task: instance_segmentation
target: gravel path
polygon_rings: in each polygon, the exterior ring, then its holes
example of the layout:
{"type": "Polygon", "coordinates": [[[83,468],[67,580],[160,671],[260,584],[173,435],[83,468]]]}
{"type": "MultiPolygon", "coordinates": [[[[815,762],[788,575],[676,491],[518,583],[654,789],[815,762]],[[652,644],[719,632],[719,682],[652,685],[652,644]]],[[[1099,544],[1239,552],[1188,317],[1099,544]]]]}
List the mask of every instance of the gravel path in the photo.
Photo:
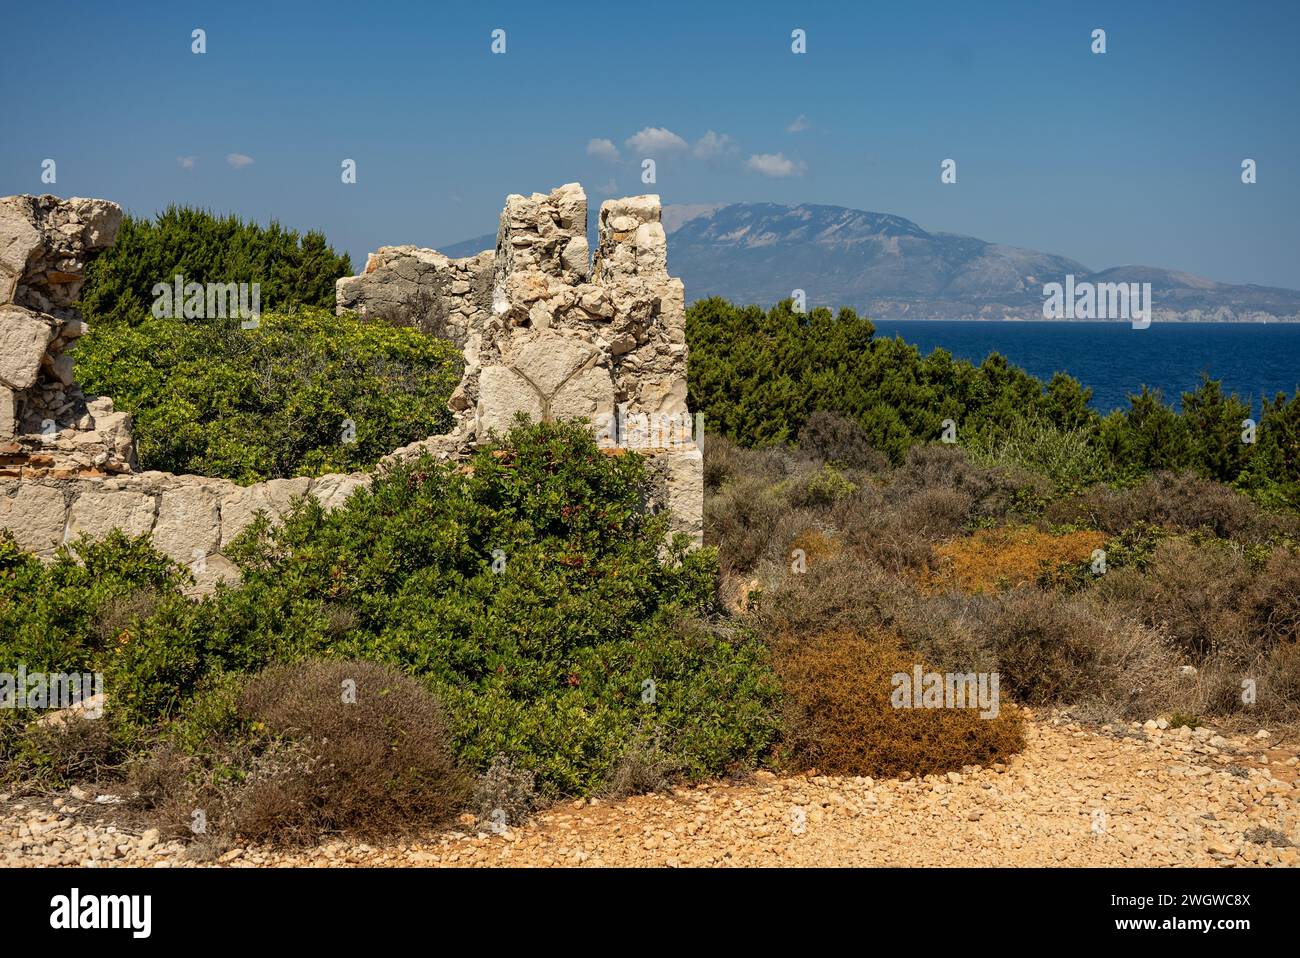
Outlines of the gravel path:
{"type": "MultiPolygon", "coordinates": [[[[229,849],[216,863],[234,866],[540,866],[1081,865],[1297,866],[1300,858],[1300,794],[1295,743],[1263,737],[1221,737],[1206,729],[1160,729],[1154,722],[1111,730],[1086,729],[1057,717],[1027,725],[1027,750],[1006,765],[905,782],[818,776],[780,778],[761,772],[746,784],[717,784],[611,802],[574,802],[554,807],[502,836],[471,831],[473,823],[414,842],[378,847],[339,841],[291,854],[256,847],[229,849]]],[[[199,866],[179,843],[159,843],[156,833],[88,821],[94,797],[77,791],[53,798],[14,800],[0,794],[0,865],[199,866]]]]}

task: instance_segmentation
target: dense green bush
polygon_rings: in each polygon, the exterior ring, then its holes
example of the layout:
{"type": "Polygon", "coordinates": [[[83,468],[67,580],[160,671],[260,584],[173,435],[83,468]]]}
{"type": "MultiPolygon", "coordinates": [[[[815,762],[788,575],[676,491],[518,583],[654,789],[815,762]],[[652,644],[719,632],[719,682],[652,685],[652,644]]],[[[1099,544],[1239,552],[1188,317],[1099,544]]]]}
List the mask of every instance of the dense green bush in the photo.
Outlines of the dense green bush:
{"type": "Polygon", "coordinates": [[[309,657],[385,662],[424,682],[446,706],[461,761],[482,771],[500,754],[533,773],[542,796],[600,791],[613,781],[621,758],[649,740],[686,776],[699,777],[754,763],[775,737],[774,686],[762,645],[749,635],[711,627],[717,569],[712,550],[687,552],[682,540],[666,547],[667,516],[643,511],[644,467],[639,456],[605,456],[582,425],[519,425],[500,446],[477,454],[469,471],[427,460],[394,468],[332,513],[308,499],[275,529],[263,520],[247,530],[235,552],[244,572],[243,583],[197,603],[182,597],[169,564],[136,556],[146,545],[118,538],[99,548],[128,560],[114,568],[87,567],[82,593],[62,594],[60,582],[82,582],[71,555],[44,569],[22,555],[7,559],[15,574],[0,580],[0,612],[20,621],[20,642],[0,632],[0,661],[37,660],[62,670],[102,668],[114,722],[139,730],[184,713],[184,705],[216,675],[255,672],[270,664],[309,657]],[[114,595],[147,587],[160,594],[151,609],[107,642],[94,631],[95,612],[114,595]]]}
{"type": "Polygon", "coordinates": [[[126,216],[113,246],[91,263],[81,297],[82,313],[93,328],[102,324],[137,324],[149,317],[155,283],[171,283],[178,273],[189,283],[259,283],[263,310],[283,310],[300,304],[332,308],[335,300],[335,281],[353,271],[347,254],[336,254],[319,231],[301,235],[272,221],[268,226],[245,222],[232,215],[219,217],[203,210],[172,205],[154,219],[126,216]]]}
{"type": "Polygon", "coordinates": [[[766,312],[755,306],[738,308],[717,297],[695,302],[687,312],[687,335],[690,346],[690,402],[713,430],[745,446],[792,442],[816,410],[833,410],[854,418],[866,433],[862,440],[899,462],[910,444],[940,439],[944,419],[954,419],[960,439],[1003,427],[1032,412],[1060,428],[1075,429],[1094,424],[1097,416],[1086,407],[1089,393],[1068,377],[1058,376],[1048,388],[995,353],[978,367],[938,350],[926,357],[900,339],[876,339],[872,323],[846,308],[835,315],[822,308],[801,315],[785,300],[766,312]]]}
{"type": "Polygon", "coordinates": [[[112,396],[118,408],[133,413],[141,468],[228,478],[239,482],[364,469],[395,448],[447,430],[451,416],[445,405],[460,376],[460,356],[452,344],[406,329],[361,323],[353,316],[315,308],[301,308],[286,314],[263,314],[258,328],[242,329],[236,320],[208,321],[147,317],[135,324],[91,331],[75,348],[77,377],[86,393],[112,396]]]}
{"type": "Polygon", "coordinates": [[[273,222],[266,227],[175,205],[151,220],[127,216],[115,244],[90,265],[80,305],[91,330],[74,350],[77,380],[88,395],[107,395],[133,416],[142,468],[227,478],[242,482],[368,467],[394,448],[445,430],[451,420],[445,404],[459,377],[460,354],[447,343],[406,330],[333,315],[335,280],[352,272],[348,256],[335,254],[320,233],[297,234],[273,222]],[[154,284],[170,284],[178,273],[188,283],[258,283],[260,290],[260,328],[244,330],[236,318],[159,318],[152,314],[154,284]]]}
{"type": "Polygon", "coordinates": [[[687,310],[687,334],[690,347],[690,402],[715,432],[745,446],[785,445],[804,432],[812,446],[835,458],[826,442],[843,442],[812,417],[827,410],[845,415],[861,427],[853,448],[876,448],[898,463],[911,445],[939,440],[945,418],[956,423],[956,439],[987,463],[1022,466],[1048,476],[1066,492],[1104,481],[1130,485],[1153,471],[1190,469],[1207,478],[1239,485],[1267,502],[1300,505],[1300,394],[1265,401],[1256,443],[1243,442],[1243,423],[1251,407],[1206,375],[1198,389],[1183,395],[1181,413],[1145,387],[1130,399],[1130,407],[1102,418],[1088,406],[1092,391],[1060,372],[1045,384],[994,353],[977,366],[937,349],[926,357],[900,339],[876,339],[872,323],[848,309],[796,313],[787,300],[765,312],[756,306],[736,307],[717,297],[696,302],[687,310]]]}

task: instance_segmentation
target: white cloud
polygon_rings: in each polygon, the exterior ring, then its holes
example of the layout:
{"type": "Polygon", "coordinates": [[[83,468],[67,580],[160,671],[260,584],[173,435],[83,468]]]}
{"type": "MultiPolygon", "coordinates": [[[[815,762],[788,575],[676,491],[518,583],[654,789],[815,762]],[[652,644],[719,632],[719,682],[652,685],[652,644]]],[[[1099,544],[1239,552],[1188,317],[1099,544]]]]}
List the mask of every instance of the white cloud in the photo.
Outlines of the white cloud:
{"type": "Polygon", "coordinates": [[[796,133],[806,131],[811,127],[811,123],[806,115],[801,114],[787,126],[786,131],[790,133],[796,133]]]}
{"type": "Polygon", "coordinates": [[[611,162],[617,162],[620,157],[619,150],[609,138],[594,138],[588,141],[586,149],[587,155],[611,162]]]}
{"type": "Polygon", "coordinates": [[[194,168],[195,162],[195,158],[191,156],[185,157],[178,157],[177,160],[179,166],[183,169],[189,170],[194,168]]]}
{"type": "Polygon", "coordinates": [[[802,176],[806,171],[806,164],[802,161],[794,161],[786,158],[782,152],[773,154],[758,154],[750,156],[746,165],[748,169],[768,177],[783,177],[802,176]]]}
{"type": "Polygon", "coordinates": [[[657,153],[663,153],[689,149],[686,141],[676,134],[665,128],[646,127],[626,140],[625,145],[642,156],[657,153]]]}
{"type": "Polygon", "coordinates": [[[730,136],[726,134],[718,134],[709,129],[695,144],[692,150],[695,157],[702,159],[711,159],[737,150],[737,146],[730,136]]]}
{"type": "Polygon", "coordinates": [[[618,191],[618,185],[615,179],[611,178],[606,183],[597,185],[595,188],[596,193],[604,195],[612,195],[618,191]]]}
{"type": "Polygon", "coordinates": [[[226,161],[233,169],[240,169],[245,167],[254,163],[253,157],[238,153],[227,154],[226,161]]]}

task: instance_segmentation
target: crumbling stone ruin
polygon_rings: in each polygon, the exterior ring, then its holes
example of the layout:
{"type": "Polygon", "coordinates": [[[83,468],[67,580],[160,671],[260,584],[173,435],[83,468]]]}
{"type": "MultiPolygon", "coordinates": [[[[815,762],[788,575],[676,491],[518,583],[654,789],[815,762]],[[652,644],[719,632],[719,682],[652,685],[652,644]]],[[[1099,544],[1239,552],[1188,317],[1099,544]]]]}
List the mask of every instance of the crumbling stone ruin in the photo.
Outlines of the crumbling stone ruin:
{"type": "Polygon", "coordinates": [[[463,340],[465,374],[448,403],[456,420],[452,431],[394,452],[400,458],[427,452],[443,456],[460,455],[495,432],[505,432],[518,412],[535,420],[588,418],[596,427],[600,444],[613,449],[631,447],[646,455],[659,488],[654,504],[671,508],[675,529],[702,541],[702,463],[687,405],[684,287],[667,273],[666,244],[657,195],[605,201],[599,212],[597,251],[589,257],[586,196],[578,184],[566,184],[548,194],[510,195],[501,216],[495,250],[452,261],[433,251],[404,247],[382,249],[371,257],[365,273],[338,283],[338,308],[377,303],[418,316],[422,303],[437,303],[437,317],[452,316],[463,340]]]}
{"type": "MultiPolygon", "coordinates": [[[[523,412],[535,420],[586,418],[610,455],[631,447],[647,456],[654,487],[647,507],[671,509],[674,530],[702,543],[703,466],[687,407],[684,286],[666,272],[666,243],[657,195],[605,201],[599,212],[599,243],[592,259],[586,236],[587,200],[580,186],[569,183],[548,194],[508,196],[494,249],[460,260],[411,246],[383,248],[370,256],[364,274],[337,282],[337,308],[448,338],[464,350],[465,372],[448,405],[455,416],[453,430],[392,452],[385,464],[429,454],[444,460],[463,458],[523,412]]],[[[371,479],[366,473],[276,480],[243,487],[222,479],[136,471],[130,416],[113,411],[111,398],[85,398],[72,379],[72,357],[63,351],[86,330],[73,305],[91,257],[111,245],[121,220],[121,207],[103,200],[19,196],[0,199],[0,528],[9,528],[23,547],[45,556],[84,532],[98,537],[117,527],[132,535],[149,532],[159,550],[191,567],[202,590],[237,572],[222,551],[260,510],[279,518],[297,498],[311,494],[331,509],[371,479]]]]}
{"type": "Polygon", "coordinates": [[[79,295],[88,261],[114,242],[123,215],[118,205],[94,199],[19,196],[0,199],[0,469],[24,466],[35,469],[57,464],[64,479],[76,475],[102,476],[130,472],[135,464],[129,417],[114,410],[111,399],[87,400],[73,380],[73,359],[65,350],[85,332],[85,325],[73,305],[79,295]]]}

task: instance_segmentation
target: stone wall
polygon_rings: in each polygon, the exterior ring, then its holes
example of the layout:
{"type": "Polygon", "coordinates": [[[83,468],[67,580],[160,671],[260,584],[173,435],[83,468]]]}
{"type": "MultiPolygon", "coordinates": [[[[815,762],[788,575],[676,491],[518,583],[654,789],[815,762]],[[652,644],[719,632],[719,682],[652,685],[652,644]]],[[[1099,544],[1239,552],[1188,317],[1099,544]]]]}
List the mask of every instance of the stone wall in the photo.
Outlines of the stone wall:
{"type": "Polygon", "coordinates": [[[86,533],[98,539],[116,527],[131,535],[150,533],[156,549],[190,568],[197,582],[196,592],[208,591],[217,581],[237,575],[235,567],[223,554],[230,542],[262,510],[274,519],[284,515],[297,498],[311,494],[327,508],[339,506],[354,490],[370,482],[368,473],[274,480],[242,487],[227,480],[148,471],[103,479],[45,476],[22,479],[0,479],[0,528],[8,528],[22,546],[45,558],[51,557],[59,546],[86,533]]]}
{"type": "MultiPolygon", "coordinates": [[[[337,308],[449,337],[465,352],[465,375],[448,403],[455,417],[452,431],[395,450],[385,463],[431,454],[443,460],[464,458],[522,411],[535,420],[587,417],[611,454],[632,446],[647,455],[654,486],[648,506],[672,510],[673,529],[702,542],[702,457],[691,437],[687,407],[683,284],[668,275],[658,196],[606,201],[599,212],[599,244],[592,262],[586,236],[587,202],[581,187],[571,183],[549,193],[507,197],[495,250],[456,260],[416,247],[386,247],[371,255],[364,274],[338,281],[337,308]],[[674,425],[637,433],[624,425],[654,417],[674,425]]],[[[371,479],[367,473],[288,479],[243,486],[219,479],[136,471],[130,416],[114,411],[111,398],[85,398],[74,382],[67,348],[86,328],[74,307],[88,261],[113,242],[122,217],[120,207],[102,200],[20,196],[0,199],[0,528],[9,528],[22,546],[45,557],[84,532],[98,537],[117,527],[131,534],[151,533],[160,551],[190,566],[203,590],[236,571],[222,551],[260,510],[278,518],[301,496],[312,495],[332,509],[371,479]]]]}
{"type": "Polygon", "coordinates": [[[337,311],[352,310],[362,316],[396,325],[413,327],[427,334],[446,338],[463,349],[471,329],[482,324],[491,306],[491,293],[494,270],[494,256],[491,250],[470,258],[450,259],[435,251],[409,246],[382,247],[370,255],[364,273],[338,281],[336,289],[337,311]]]}

